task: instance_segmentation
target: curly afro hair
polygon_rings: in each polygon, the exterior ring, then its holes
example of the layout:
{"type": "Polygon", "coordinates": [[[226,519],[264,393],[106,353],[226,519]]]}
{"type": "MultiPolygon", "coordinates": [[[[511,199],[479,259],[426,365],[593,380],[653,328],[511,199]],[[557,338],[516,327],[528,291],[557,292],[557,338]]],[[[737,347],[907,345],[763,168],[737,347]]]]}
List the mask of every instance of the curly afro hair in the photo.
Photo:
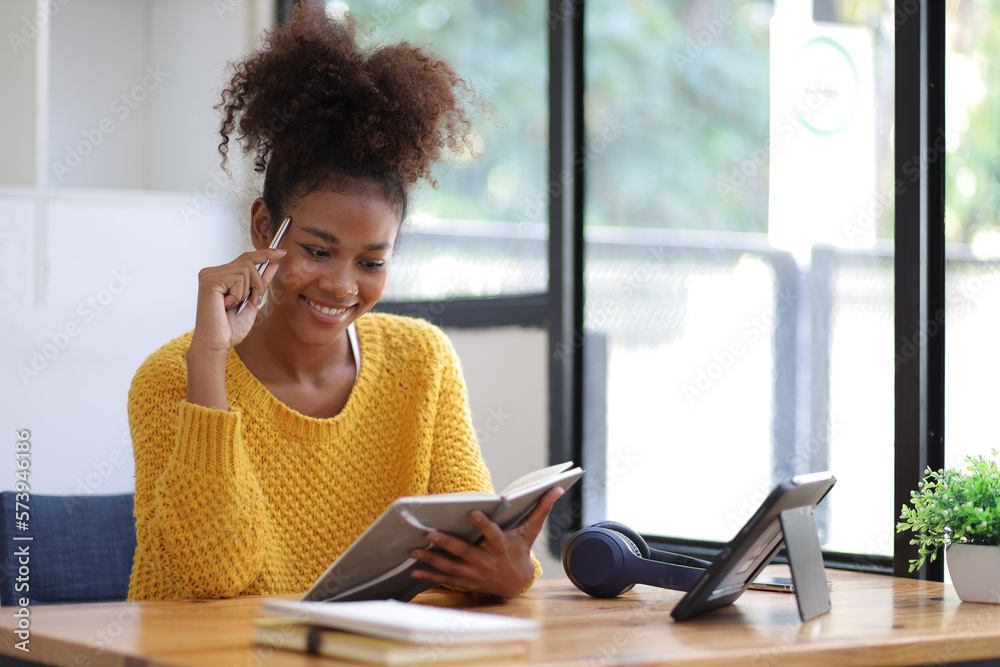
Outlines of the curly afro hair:
{"type": "Polygon", "coordinates": [[[473,97],[471,89],[449,64],[410,43],[401,42],[366,52],[357,44],[355,19],[334,20],[325,13],[322,2],[300,2],[289,22],[266,34],[263,46],[232,66],[235,71],[216,108],[222,110],[220,153],[226,169],[230,138],[233,134],[246,153],[253,153],[255,171],[265,174],[263,197],[274,225],[294,200],[320,188],[377,195],[394,205],[405,219],[412,187],[422,178],[437,186],[430,169],[446,150],[471,152],[470,127],[464,101],[473,97]]]}

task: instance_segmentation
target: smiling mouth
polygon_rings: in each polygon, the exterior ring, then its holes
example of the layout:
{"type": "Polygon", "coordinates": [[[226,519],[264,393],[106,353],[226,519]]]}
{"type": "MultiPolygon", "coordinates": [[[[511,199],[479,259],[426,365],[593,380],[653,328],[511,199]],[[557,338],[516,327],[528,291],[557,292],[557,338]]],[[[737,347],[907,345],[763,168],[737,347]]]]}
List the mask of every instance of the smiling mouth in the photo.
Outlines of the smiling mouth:
{"type": "Polygon", "coordinates": [[[302,298],[305,300],[308,305],[324,315],[335,317],[344,313],[354,306],[348,306],[340,308],[332,308],[320,305],[303,296],[302,298]]]}

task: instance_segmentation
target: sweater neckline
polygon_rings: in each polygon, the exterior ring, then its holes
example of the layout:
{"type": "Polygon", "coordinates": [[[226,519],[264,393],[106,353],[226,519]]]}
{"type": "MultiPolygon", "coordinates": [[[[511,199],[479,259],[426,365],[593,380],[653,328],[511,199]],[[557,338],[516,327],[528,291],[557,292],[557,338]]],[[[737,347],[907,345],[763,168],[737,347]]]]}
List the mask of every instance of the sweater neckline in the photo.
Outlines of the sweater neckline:
{"type": "Polygon", "coordinates": [[[246,396],[248,405],[259,411],[259,417],[262,422],[268,423],[281,432],[305,441],[328,438],[338,430],[342,424],[352,419],[352,415],[362,409],[359,405],[363,395],[370,392],[369,387],[375,383],[382,360],[381,349],[378,345],[378,335],[371,318],[363,316],[356,320],[361,360],[356,379],[344,406],[338,414],[327,418],[313,417],[300,412],[282,402],[255,376],[243,362],[234,348],[230,350],[227,360],[227,372],[240,394],[246,396]]]}

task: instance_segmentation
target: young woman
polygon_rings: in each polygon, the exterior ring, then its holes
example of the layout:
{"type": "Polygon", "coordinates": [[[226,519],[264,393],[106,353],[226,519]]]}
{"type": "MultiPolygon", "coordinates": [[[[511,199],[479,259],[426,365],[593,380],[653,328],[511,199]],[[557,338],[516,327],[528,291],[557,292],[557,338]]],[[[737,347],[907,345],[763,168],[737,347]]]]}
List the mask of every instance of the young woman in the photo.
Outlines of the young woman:
{"type": "MultiPolygon", "coordinates": [[[[255,251],[200,272],[195,330],[159,348],[138,370],[129,393],[129,420],[135,449],[137,544],[129,599],[213,597],[303,592],[396,497],[464,490],[493,491],[470,418],[466,390],[457,356],[443,333],[424,321],[368,312],[385,292],[393,251],[414,184],[428,178],[443,149],[462,147],[470,125],[462,101],[464,83],[448,64],[405,42],[366,52],[358,47],[353,23],[329,20],[320,3],[298,8],[291,22],[271,33],[262,48],[237,65],[223,96],[220,152],[225,163],[231,136],[240,141],[264,176],[263,194],[250,208],[250,232],[255,251]],[[281,221],[292,219],[277,250],[267,248],[281,221]],[[271,260],[261,277],[255,266],[271,260]]],[[[441,550],[413,552],[427,566],[413,576],[438,584],[509,598],[527,588],[539,573],[530,549],[559,490],[552,490],[519,528],[505,532],[480,513],[471,516],[486,538],[476,545],[432,531],[427,539],[441,550]]]]}

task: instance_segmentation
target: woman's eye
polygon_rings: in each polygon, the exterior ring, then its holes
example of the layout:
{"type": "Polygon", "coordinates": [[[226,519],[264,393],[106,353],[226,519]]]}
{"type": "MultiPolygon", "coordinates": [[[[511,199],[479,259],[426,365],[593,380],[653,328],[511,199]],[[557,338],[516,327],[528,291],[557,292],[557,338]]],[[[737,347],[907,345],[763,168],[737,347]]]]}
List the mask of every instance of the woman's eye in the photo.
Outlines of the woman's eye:
{"type": "Polygon", "coordinates": [[[307,246],[303,246],[306,251],[311,258],[318,259],[324,259],[329,257],[329,252],[325,250],[317,248],[307,246]]]}
{"type": "Polygon", "coordinates": [[[372,271],[380,269],[384,266],[384,261],[374,261],[364,260],[359,263],[367,270],[372,270],[372,271]]]}

